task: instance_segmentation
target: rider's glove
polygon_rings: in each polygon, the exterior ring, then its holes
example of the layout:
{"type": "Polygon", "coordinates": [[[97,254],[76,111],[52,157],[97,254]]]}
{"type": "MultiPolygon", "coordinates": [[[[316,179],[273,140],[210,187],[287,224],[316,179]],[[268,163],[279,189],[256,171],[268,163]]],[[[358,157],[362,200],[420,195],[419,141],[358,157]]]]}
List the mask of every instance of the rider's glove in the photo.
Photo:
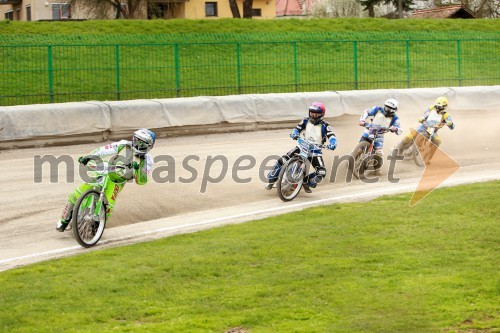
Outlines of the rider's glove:
{"type": "Polygon", "coordinates": [[[359,126],[364,127],[365,127],[366,122],[364,120],[360,120],[359,122],[359,126]]]}
{"type": "Polygon", "coordinates": [[[140,166],[141,165],[137,162],[136,161],[132,162],[128,164],[127,165],[128,168],[136,170],[139,170],[140,166]]]}
{"type": "Polygon", "coordinates": [[[423,123],[424,121],[424,119],[423,118],[419,118],[418,121],[419,123],[423,123]]]}
{"type": "Polygon", "coordinates": [[[454,127],[454,123],[451,121],[447,121],[446,124],[450,129],[453,129],[454,127]]]}
{"type": "Polygon", "coordinates": [[[327,147],[328,149],[333,151],[334,150],[335,150],[337,145],[337,141],[335,137],[331,137],[329,140],[329,143],[327,147]]]}
{"type": "Polygon", "coordinates": [[[399,127],[393,126],[392,125],[389,129],[389,130],[397,135],[399,135],[403,132],[402,131],[399,127]]]}
{"type": "Polygon", "coordinates": [[[87,164],[91,159],[90,157],[86,156],[82,156],[78,158],[78,162],[83,165],[86,166],[87,164]]]}
{"type": "Polygon", "coordinates": [[[295,140],[299,137],[299,131],[296,129],[295,129],[290,133],[290,137],[295,140]]]}

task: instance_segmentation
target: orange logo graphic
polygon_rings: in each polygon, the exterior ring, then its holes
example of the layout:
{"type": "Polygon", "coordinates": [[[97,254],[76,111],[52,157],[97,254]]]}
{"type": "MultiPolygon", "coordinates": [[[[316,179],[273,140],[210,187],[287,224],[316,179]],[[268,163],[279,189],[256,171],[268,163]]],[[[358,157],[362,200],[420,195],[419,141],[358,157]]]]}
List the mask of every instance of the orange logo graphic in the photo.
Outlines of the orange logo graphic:
{"type": "Polygon", "coordinates": [[[414,141],[419,151],[420,156],[425,164],[425,168],[418,185],[410,200],[409,206],[412,207],[422,200],[447,179],[460,169],[460,164],[442,150],[423,135],[411,129],[412,133],[417,133],[414,137],[414,141]]]}

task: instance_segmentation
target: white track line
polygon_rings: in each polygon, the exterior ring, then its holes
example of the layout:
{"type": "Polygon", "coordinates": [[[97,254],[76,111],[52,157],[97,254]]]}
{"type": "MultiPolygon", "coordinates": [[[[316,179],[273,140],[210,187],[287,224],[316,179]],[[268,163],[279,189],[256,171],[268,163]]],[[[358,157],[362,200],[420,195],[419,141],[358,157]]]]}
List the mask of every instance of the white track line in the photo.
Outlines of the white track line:
{"type": "MultiPolygon", "coordinates": [[[[210,219],[198,222],[155,229],[156,230],[146,231],[126,236],[101,241],[100,244],[106,244],[143,237],[144,236],[170,231],[212,224],[225,221],[234,220],[247,217],[253,217],[259,215],[292,210],[303,207],[312,206],[316,206],[321,204],[342,201],[348,201],[351,199],[362,199],[384,195],[402,193],[414,190],[418,184],[397,186],[391,189],[387,188],[360,193],[330,197],[306,202],[292,204],[278,207],[259,210],[228,216],[210,219]]],[[[30,259],[50,255],[59,255],[80,249],[83,250],[79,245],[55,250],[40,252],[28,255],[0,260],[0,264],[26,259],[30,259]]],[[[444,186],[451,186],[500,179],[500,173],[484,176],[470,177],[466,179],[458,179],[445,182],[444,186]]]]}

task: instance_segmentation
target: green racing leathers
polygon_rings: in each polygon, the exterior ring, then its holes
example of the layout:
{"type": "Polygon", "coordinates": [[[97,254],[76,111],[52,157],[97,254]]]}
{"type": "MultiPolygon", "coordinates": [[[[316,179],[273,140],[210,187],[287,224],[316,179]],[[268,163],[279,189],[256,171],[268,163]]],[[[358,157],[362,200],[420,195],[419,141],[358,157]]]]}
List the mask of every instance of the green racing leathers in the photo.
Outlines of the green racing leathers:
{"type": "MultiPolygon", "coordinates": [[[[148,180],[148,174],[152,171],[153,159],[149,153],[142,155],[134,155],[131,146],[131,142],[126,140],[121,140],[99,148],[93,151],[84,158],[87,160],[93,160],[97,163],[102,162],[107,162],[110,164],[117,164],[120,162],[128,168],[123,172],[110,172],[109,183],[105,190],[105,194],[108,202],[106,217],[109,218],[118,195],[128,181],[134,179],[137,184],[142,185],[146,184],[148,180]]],[[[85,182],[80,185],[69,195],[69,199],[64,209],[57,227],[57,231],[63,231],[69,223],[71,219],[74,206],[79,197],[86,191],[96,186],[85,182]]]]}

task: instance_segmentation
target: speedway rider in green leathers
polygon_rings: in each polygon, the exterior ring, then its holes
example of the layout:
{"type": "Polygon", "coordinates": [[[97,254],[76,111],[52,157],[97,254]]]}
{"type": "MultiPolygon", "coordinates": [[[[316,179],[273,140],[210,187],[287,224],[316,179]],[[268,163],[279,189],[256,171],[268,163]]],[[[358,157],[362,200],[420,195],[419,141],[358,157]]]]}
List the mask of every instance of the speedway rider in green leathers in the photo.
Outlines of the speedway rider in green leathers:
{"type": "MultiPolygon", "coordinates": [[[[153,160],[149,152],[153,148],[156,137],[154,133],[147,129],[139,129],[133,133],[132,141],[122,140],[99,148],[91,152],[89,155],[83,156],[78,159],[79,163],[86,165],[92,160],[97,162],[107,160],[111,163],[112,160],[125,162],[128,170],[125,172],[110,172],[110,181],[115,186],[108,186],[105,193],[108,203],[106,214],[108,218],[112,210],[118,194],[129,180],[134,179],[137,184],[142,185],[147,183],[148,174],[151,172],[153,165],[153,160]]],[[[60,219],[56,226],[56,231],[63,232],[66,228],[71,220],[74,206],[81,194],[95,186],[87,183],[83,183],[73,192],[69,196],[69,200],[64,209],[60,219]]]]}

